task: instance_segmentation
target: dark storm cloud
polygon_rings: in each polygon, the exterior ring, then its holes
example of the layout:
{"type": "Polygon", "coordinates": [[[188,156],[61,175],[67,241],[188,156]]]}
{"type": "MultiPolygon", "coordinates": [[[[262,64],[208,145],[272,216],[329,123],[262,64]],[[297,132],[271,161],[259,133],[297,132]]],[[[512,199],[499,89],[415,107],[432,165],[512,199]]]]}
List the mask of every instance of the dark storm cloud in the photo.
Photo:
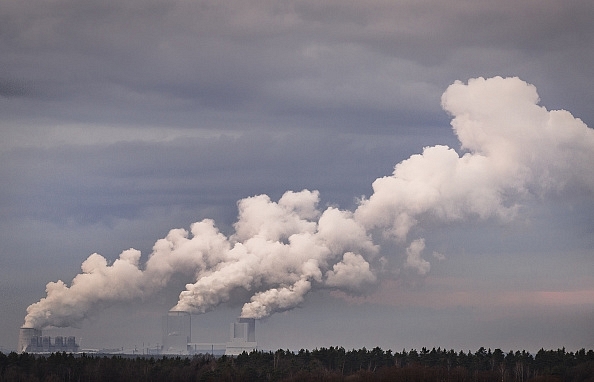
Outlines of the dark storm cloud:
{"type": "MultiPolygon", "coordinates": [[[[538,71],[531,76],[540,81],[554,69],[556,55],[579,55],[580,60],[566,60],[577,74],[586,74],[594,54],[582,48],[592,40],[592,26],[586,16],[594,11],[591,2],[584,1],[561,5],[557,2],[432,2],[322,2],[298,1],[280,4],[271,1],[181,2],[83,2],[62,1],[58,2],[12,2],[3,9],[2,45],[3,67],[28,80],[47,81],[51,96],[68,98],[75,108],[51,105],[56,117],[113,121],[114,112],[121,120],[138,120],[148,115],[144,122],[155,121],[164,125],[168,120],[188,123],[202,110],[219,109],[236,112],[244,110],[281,114],[293,110],[305,111],[332,110],[336,113],[358,107],[358,114],[369,116],[389,109],[406,115],[423,99],[426,107],[414,114],[416,118],[430,110],[436,115],[441,111],[428,98],[437,98],[445,86],[463,74],[456,60],[466,58],[462,68],[466,71],[489,50],[495,51],[489,74],[473,71],[472,75],[517,74],[508,72],[511,56],[513,66],[519,60],[529,60],[538,71]],[[508,59],[499,63],[499,57],[508,55],[508,59]]],[[[591,90],[580,88],[581,96],[591,95],[591,90]]]]}

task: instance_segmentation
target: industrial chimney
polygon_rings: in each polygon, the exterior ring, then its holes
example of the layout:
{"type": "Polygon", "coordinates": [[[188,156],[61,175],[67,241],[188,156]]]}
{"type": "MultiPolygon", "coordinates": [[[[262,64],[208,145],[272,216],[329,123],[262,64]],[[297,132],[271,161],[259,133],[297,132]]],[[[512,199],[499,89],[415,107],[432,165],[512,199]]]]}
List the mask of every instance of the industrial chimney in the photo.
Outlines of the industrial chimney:
{"type": "Polygon", "coordinates": [[[33,328],[21,327],[19,333],[19,337],[17,351],[19,353],[27,352],[31,347],[32,343],[34,345],[33,348],[37,348],[38,344],[38,339],[41,338],[42,334],[41,330],[33,328]]]}

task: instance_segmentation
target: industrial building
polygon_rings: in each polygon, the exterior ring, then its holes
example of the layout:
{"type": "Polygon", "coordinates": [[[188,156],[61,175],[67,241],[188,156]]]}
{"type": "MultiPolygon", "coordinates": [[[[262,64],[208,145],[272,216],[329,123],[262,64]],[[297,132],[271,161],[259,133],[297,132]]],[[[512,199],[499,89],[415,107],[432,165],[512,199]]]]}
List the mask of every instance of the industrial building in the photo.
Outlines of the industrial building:
{"type": "Polygon", "coordinates": [[[226,346],[226,355],[236,356],[244,352],[248,352],[248,353],[257,349],[257,343],[255,337],[255,319],[251,318],[239,318],[236,323],[231,323],[230,332],[230,340],[226,346]]]}
{"type": "Polygon", "coordinates": [[[163,339],[162,354],[169,354],[184,355],[202,353],[208,353],[220,355],[238,355],[245,351],[250,352],[257,349],[257,345],[255,331],[255,319],[251,318],[240,318],[235,322],[230,324],[230,338],[228,342],[224,343],[197,343],[191,341],[191,315],[189,312],[171,311],[163,318],[163,339]]]}
{"type": "Polygon", "coordinates": [[[19,335],[18,352],[21,353],[25,352],[30,353],[49,353],[62,352],[75,353],[79,351],[79,347],[74,336],[62,337],[64,336],[57,336],[53,338],[48,336],[43,336],[41,330],[32,328],[23,328],[20,329],[19,335]]]}
{"type": "Polygon", "coordinates": [[[167,315],[163,317],[162,345],[162,354],[188,354],[188,345],[191,341],[191,315],[189,312],[175,311],[170,311],[167,315]]]}
{"type": "MultiPolygon", "coordinates": [[[[155,349],[146,349],[151,354],[176,355],[188,355],[209,353],[215,355],[225,355],[236,356],[242,353],[257,350],[255,318],[239,318],[230,325],[230,337],[227,343],[198,343],[192,342],[192,317],[189,312],[175,311],[170,311],[163,317],[162,328],[162,346],[155,349]]],[[[18,353],[50,353],[59,352],[78,353],[80,349],[74,336],[65,337],[61,336],[52,337],[44,336],[41,330],[22,327],[19,333],[18,353]]],[[[102,352],[112,353],[113,351],[104,350],[102,352]]],[[[124,350],[118,350],[118,355],[124,350]]]]}

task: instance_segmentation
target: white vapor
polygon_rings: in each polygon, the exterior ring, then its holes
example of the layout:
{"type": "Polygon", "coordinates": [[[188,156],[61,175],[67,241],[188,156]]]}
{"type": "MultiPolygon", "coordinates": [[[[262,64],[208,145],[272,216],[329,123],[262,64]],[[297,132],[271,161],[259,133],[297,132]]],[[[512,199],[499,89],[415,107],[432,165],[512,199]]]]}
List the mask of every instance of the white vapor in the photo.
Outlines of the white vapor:
{"type": "MultiPolygon", "coordinates": [[[[487,78],[453,83],[442,96],[442,107],[453,116],[452,126],[461,143],[462,155],[447,146],[429,147],[396,165],[393,174],[374,181],[372,196],[361,200],[355,212],[330,207],[323,210],[318,207],[319,195],[317,191],[286,192],[277,203],[264,194],[238,201],[239,218],[234,225],[235,233],[228,237],[219,232],[212,220],[205,220],[191,225],[191,233],[177,228],[155,243],[152,254],[144,265],[139,263],[140,253],[133,249],[124,251],[111,266],[101,255],[93,254],[82,264],[82,273],[76,276],[69,287],[61,281],[47,283],[46,297],[28,307],[24,327],[71,326],[85,318],[98,307],[116,302],[148,297],[168,284],[171,278],[180,272],[194,277],[195,282],[187,285],[173,310],[196,312],[206,312],[229,300],[235,290],[243,289],[252,295],[242,308],[242,317],[260,318],[299,306],[310,291],[322,288],[340,289],[350,293],[363,293],[382,276],[387,254],[381,256],[380,242],[393,239],[404,251],[388,260],[425,276],[430,270],[431,263],[423,257],[425,238],[409,239],[416,227],[427,221],[435,223],[467,219],[497,218],[509,221],[517,215],[523,202],[532,197],[542,198],[569,188],[591,193],[594,188],[594,131],[565,111],[549,111],[539,105],[535,87],[516,78],[487,78]]],[[[433,257],[440,260],[446,257],[434,251],[433,257]]]]}

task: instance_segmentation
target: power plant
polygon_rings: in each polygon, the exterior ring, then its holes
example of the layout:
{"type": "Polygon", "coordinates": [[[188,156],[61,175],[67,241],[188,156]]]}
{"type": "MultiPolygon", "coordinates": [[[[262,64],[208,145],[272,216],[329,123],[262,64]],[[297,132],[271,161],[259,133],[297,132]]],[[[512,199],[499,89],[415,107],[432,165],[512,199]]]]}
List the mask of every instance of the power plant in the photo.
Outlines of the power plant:
{"type": "Polygon", "coordinates": [[[203,353],[208,353],[220,355],[224,354],[234,356],[241,354],[243,352],[250,352],[257,349],[257,345],[255,333],[255,319],[251,318],[238,318],[236,322],[230,324],[230,338],[228,342],[224,343],[201,343],[191,342],[191,315],[189,312],[175,311],[170,311],[167,315],[163,317],[163,339],[162,354],[174,354],[183,355],[203,353]]]}
{"type": "MultiPolygon", "coordinates": [[[[150,349],[148,354],[179,355],[188,355],[209,353],[215,355],[223,355],[236,356],[242,353],[257,350],[257,346],[255,330],[255,318],[239,318],[234,322],[230,324],[230,338],[228,342],[214,343],[200,343],[192,342],[192,316],[189,312],[177,311],[170,311],[163,317],[162,328],[162,346],[156,349],[150,349]]],[[[38,354],[60,352],[74,353],[85,352],[96,352],[98,351],[81,350],[74,336],[65,337],[61,336],[52,337],[43,335],[40,329],[21,327],[19,333],[19,338],[17,351],[21,353],[25,352],[38,354]]],[[[101,351],[107,353],[111,351],[101,351]]]]}
{"type": "Polygon", "coordinates": [[[79,352],[79,347],[74,336],[63,337],[61,336],[51,337],[42,335],[42,331],[38,329],[21,327],[19,333],[18,352],[21,353],[25,352],[30,353],[49,353],[62,352],[75,353],[79,352]]]}

